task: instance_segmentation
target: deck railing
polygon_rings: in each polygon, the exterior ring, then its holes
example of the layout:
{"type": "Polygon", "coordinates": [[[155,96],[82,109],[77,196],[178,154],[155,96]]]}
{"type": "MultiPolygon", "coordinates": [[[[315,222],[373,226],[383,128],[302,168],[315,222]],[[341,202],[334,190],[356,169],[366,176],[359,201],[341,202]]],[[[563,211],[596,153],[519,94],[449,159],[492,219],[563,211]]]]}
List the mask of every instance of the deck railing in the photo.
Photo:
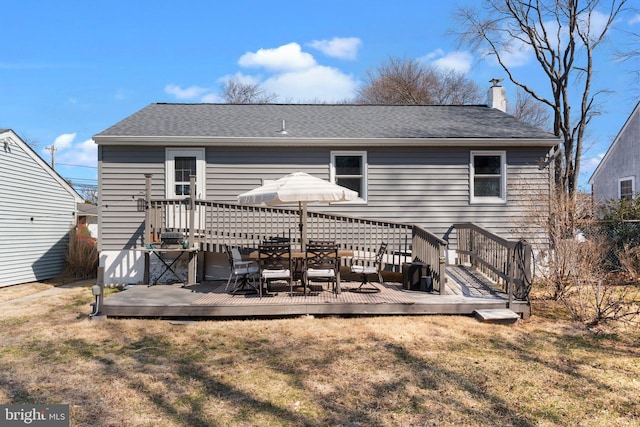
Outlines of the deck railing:
{"type": "MultiPolygon", "coordinates": [[[[192,197],[185,199],[151,199],[151,176],[147,176],[145,206],[145,243],[158,242],[162,233],[166,231],[181,231],[187,236],[189,245],[210,251],[221,251],[224,244],[248,248],[257,248],[260,242],[271,237],[288,237],[293,245],[301,245],[300,211],[295,209],[252,206],[201,200],[192,197]]],[[[382,242],[387,244],[386,254],[383,258],[383,270],[400,272],[404,263],[418,261],[431,265],[433,274],[433,287],[436,292],[444,292],[444,255],[447,242],[419,227],[407,224],[308,211],[306,217],[306,239],[333,240],[340,244],[338,248],[353,251],[355,257],[364,257],[376,253],[382,242]]],[[[196,188],[193,181],[190,188],[196,188]]]]}
{"type": "MultiPolygon", "coordinates": [[[[289,237],[293,245],[300,244],[299,221],[299,211],[289,209],[247,206],[207,201],[195,201],[195,226],[192,230],[187,225],[190,212],[186,209],[183,200],[151,200],[148,215],[148,242],[158,242],[163,231],[182,231],[188,238],[189,244],[210,251],[221,251],[223,244],[248,248],[256,248],[261,241],[274,236],[289,237]]],[[[383,260],[385,270],[400,272],[403,263],[417,260],[432,266],[434,291],[443,290],[444,268],[444,254],[446,242],[425,230],[411,225],[313,212],[307,212],[307,239],[332,240],[338,242],[340,249],[353,250],[354,256],[363,257],[375,253],[382,242],[387,242],[387,253],[383,260]]]]}
{"type": "Polygon", "coordinates": [[[418,226],[413,226],[412,235],[412,260],[421,262],[431,267],[433,288],[436,293],[444,294],[446,251],[448,243],[444,240],[438,237],[424,229],[418,226]]]}
{"type": "Polygon", "coordinates": [[[495,282],[502,286],[504,291],[509,295],[510,302],[514,299],[527,301],[532,279],[532,249],[530,244],[523,240],[511,240],[505,239],[473,223],[454,224],[457,233],[458,245],[457,253],[461,264],[468,264],[486,275],[495,282]]]}

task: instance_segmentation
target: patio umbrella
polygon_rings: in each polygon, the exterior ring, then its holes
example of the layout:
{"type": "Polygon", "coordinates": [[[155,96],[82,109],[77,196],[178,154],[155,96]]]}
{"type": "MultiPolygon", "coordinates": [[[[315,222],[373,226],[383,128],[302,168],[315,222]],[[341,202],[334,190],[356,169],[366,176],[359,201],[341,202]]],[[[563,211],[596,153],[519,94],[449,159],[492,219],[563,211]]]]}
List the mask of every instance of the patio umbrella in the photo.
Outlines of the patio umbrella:
{"type": "Polygon", "coordinates": [[[306,209],[308,203],[329,203],[355,200],[359,197],[357,192],[302,172],[295,172],[263,185],[248,192],[238,195],[238,202],[244,204],[264,204],[269,206],[286,205],[297,203],[299,207],[300,217],[301,246],[304,251],[306,239],[306,209]]]}

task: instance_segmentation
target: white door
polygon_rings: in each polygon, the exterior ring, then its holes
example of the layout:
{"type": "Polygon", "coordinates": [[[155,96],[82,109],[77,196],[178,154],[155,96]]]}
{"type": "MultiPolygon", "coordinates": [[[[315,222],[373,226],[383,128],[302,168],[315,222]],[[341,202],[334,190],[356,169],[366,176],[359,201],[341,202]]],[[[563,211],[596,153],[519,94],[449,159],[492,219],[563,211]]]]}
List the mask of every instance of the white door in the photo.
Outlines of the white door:
{"type": "MultiPolygon", "coordinates": [[[[206,198],[205,178],[206,174],[205,148],[166,148],[165,177],[165,197],[168,199],[185,199],[189,197],[190,191],[190,175],[196,175],[196,186],[195,193],[196,199],[203,200],[206,198]]],[[[167,221],[166,228],[174,228],[187,229],[189,224],[189,213],[184,204],[177,207],[167,207],[166,215],[167,221]]],[[[200,229],[204,229],[204,216],[196,210],[195,226],[200,229]]]]}

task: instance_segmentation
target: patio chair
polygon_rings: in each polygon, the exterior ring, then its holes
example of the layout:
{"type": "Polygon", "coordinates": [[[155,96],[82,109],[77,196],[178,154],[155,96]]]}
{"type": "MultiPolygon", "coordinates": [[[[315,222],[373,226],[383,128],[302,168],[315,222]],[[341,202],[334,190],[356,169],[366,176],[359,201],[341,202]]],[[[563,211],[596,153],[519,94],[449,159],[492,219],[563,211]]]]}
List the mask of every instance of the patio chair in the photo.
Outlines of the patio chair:
{"type": "Polygon", "coordinates": [[[350,290],[353,292],[373,293],[381,291],[368,279],[369,275],[377,274],[380,285],[384,283],[381,272],[382,264],[382,259],[386,253],[387,243],[382,242],[375,256],[367,258],[352,258],[350,272],[362,275],[361,276],[361,284],[356,288],[350,290]]]}
{"type": "Polygon", "coordinates": [[[309,239],[308,242],[309,245],[318,244],[322,245],[325,244],[336,245],[335,240],[325,240],[313,239],[309,239]]]}
{"type": "Polygon", "coordinates": [[[265,244],[282,243],[290,243],[290,238],[286,237],[278,236],[272,236],[267,238],[261,243],[265,244]]]}
{"type": "Polygon", "coordinates": [[[259,274],[259,265],[254,261],[249,261],[243,260],[238,248],[232,247],[225,244],[224,247],[231,269],[230,274],[225,289],[227,292],[232,279],[235,278],[234,287],[232,293],[234,294],[240,291],[249,291],[254,290],[257,294],[258,290],[256,283],[256,279],[259,274]],[[238,286],[238,281],[239,277],[241,280],[240,286],[238,286]],[[248,283],[251,277],[253,284],[248,283]]]}
{"type": "Polygon", "coordinates": [[[293,295],[293,284],[291,247],[290,243],[268,243],[264,244],[260,244],[258,248],[258,261],[260,272],[260,280],[259,293],[261,297],[265,286],[268,292],[271,288],[271,282],[278,280],[284,280],[289,283],[290,295],[293,295]]]}
{"type": "Polygon", "coordinates": [[[339,286],[339,268],[338,247],[334,242],[322,241],[311,241],[306,247],[303,274],[303,280],[305,293],[308,286],[310,290],[310,281],[322,279],[326,280],[328,284],[333,283],[333,290],[336,294],[339,286]]]}

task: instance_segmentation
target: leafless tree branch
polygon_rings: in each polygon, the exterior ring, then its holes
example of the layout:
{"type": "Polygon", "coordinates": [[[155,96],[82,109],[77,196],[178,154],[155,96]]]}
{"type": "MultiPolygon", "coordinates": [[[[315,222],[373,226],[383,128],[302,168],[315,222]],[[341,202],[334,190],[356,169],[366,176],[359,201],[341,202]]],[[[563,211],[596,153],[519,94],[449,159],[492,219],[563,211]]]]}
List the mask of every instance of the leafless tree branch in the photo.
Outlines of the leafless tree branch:
{"type": "Polygon", "coordinates": [[[415,60],[391,57],[372,71],[368,71],[364,86],[358,92],[355,103],[398,105],[452,105],[471,104],[483,102],[484,97],[476,84],[461,74],[453,72],[444,72],[432,67],[427,66],[415,60]]]}
{"type": "Polygon", "coordinates": [[[457,33],[459,42],[494,56],[497,62],[507,75],[510,81],[538,101],[551,107],[553,114],[553,133],[562,139],[563,159],[559,159],[556,169],[556,186],[571,195],[577,191],[582,150],[587,126],[594,115],[598,114],[596,98],[602,91],[593,92],[592,81],[594,66],[594,53],[610,31],[616,18],[626,10],[627,0],[485,0],[483,4],[485,13],[469,8],[458,8],[457,19],[463,31],[457,33]],[[535,89],[527,82],[527,76],[520,78],[514,73],[518,70],[509,64],[509,54],[517,48],[531,50],[541,70],[549,81],[549,92],[535,89]],[[579,100],[574,101],[571,95],[571,88],[581,81],[579,100]],[[603,15],[601,9],[605,9],[606,20],[597,27],[594,24],[594,14],[603,15]]]}
{"type": "Polygon", "coordinates": [[[222,85],[222,93],[221,95],[225,102],[232,104],[263,104],[276,102],[277,98],[276,94],[267,92],[261,88],[259,84],[243,83],[235,78],[230,78],[222,85]]]}

